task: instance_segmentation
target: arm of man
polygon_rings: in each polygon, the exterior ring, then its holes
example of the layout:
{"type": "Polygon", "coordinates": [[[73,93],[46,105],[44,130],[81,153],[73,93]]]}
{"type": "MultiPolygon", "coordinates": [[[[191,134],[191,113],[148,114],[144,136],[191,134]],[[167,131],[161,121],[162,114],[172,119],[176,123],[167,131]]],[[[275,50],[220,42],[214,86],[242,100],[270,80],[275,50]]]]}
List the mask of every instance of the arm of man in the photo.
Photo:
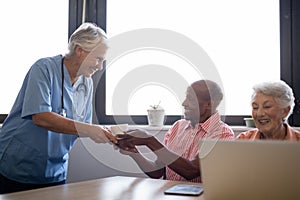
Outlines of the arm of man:
{"type": "Polygon", "coordinates": [[[120,153],[124,154],[125,155],[129,155],[137,164],[142,171],[147,175],[152,178],[156,178],[156,179],[160,178],[164,175],[165,169],[165,165],[157,160],[154,161],[149,159],[143,155],[142,154],[142,153],[137,150],[139,149],[134,148],[128,149],[130,148],[126,148],[126,150],[120,149],[120,153]]]}
{"type": "Polygon", "coordinates": [[[155,142],[149,142],[148,146],[157,156],[160,162],[167,166],[181,176],[188,180],[191,180],[200,176],[200,160],[198,154],[191,160],[182,157],[178,155],[171,151],[162,144],[155,138],[155,142]]]}
{"type": "Polygon", "coordinates": [[[97,143],[105,143],[111,141],[115,143],[116,143],[116,138],[108,131],[104,129],[97,125],[90,124],[82,122],[75,121],[61,116],[60,115],[53,112],[43,112],[36,114],[32,115],[32,119],[33,121],[36,125],[48,130],[59,133],[76,135],[82,137],[89,137],[97,143]]]}
{"type": "MultiPolygon", "coordinates": [[[[128,134],[122,135],[117,135],[119,147],[122,149],[130,149],[134,148],[139,145],[144,145],[146,146],[157,155],[157,159],[156,163],[160,163],[160,165],[167,166],[180,175],[188,180],[190,180],[200,176],[200,164],[198,154],[193,160],[189,160],[185,158],[181,157],[168,149],[158,140],[153,136],[150,135],[143,131],[139,130],[128,132],[128,134]]],[[[139,162],[143,162],[141,159],[139,162]]],[[[136,158],[139,159],[141,158],[136,158]]]]}

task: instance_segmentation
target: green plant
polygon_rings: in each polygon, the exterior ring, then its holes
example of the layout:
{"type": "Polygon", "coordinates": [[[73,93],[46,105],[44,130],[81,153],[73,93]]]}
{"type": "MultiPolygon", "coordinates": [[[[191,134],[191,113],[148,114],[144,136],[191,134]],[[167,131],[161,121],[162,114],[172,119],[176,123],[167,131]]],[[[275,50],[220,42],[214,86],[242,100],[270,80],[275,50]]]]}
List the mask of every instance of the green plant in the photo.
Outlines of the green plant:
{"type": "Polygon", "coordinates": [[[156,110],[157,109],[158,109],[161,102],[160,100],[159,103],[154,105],[150,105],[150,107],[156,110]]]}

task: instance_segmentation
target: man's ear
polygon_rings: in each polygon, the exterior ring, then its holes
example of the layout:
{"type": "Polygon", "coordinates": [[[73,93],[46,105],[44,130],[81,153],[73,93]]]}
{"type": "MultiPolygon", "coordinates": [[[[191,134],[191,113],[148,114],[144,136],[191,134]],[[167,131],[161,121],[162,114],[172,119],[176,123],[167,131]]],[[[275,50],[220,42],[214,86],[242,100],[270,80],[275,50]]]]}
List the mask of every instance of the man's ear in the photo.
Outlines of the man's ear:
{"type": "Polygon", "coordinates": [[[205,105],[210,108],[213,106],[213,102],[209,101],[207,101],[205,105]]]}

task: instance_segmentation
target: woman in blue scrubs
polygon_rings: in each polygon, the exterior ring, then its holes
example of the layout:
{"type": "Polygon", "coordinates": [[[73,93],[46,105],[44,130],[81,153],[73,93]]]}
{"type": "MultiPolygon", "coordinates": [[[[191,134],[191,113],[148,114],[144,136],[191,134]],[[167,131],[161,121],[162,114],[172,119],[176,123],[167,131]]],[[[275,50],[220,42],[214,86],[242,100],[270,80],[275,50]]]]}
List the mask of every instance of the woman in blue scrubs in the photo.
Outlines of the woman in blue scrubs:
{"type": "Polygon", "coordinates": [[[64,56],[60,55],[40,59],[34,63],[28,72],[10,113],[4,122],[0,134],[0,194],[49,186],[61,184],[65,183],[68,165],[68,154],[77,137],[89,137],[97,143],[117,142],[114,136],[100,126],[91,124],[92,114],[92,105],[93,83],[91,77],[97,70],[101,70],[107,49],[107,39],[103,30],[97,26],[91,23],[84,23],[73,33],[69,39],[68,51],[64,56]]]}

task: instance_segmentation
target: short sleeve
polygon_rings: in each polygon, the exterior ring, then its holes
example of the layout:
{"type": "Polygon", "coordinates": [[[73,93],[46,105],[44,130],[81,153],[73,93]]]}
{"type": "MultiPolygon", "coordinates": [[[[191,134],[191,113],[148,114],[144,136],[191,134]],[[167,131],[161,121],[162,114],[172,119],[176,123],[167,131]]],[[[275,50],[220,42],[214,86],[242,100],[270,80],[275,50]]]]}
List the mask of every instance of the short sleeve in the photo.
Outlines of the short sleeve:
{"type": "Polygon", "coordinates": [[[33,65],[29,71],[27,83],[25,91],[24,99],[22,107],[22,117],[25,117],[36,113],[45,112],[50,112],[51,110],[51,84],[49,71],[48,71],[46,65],[39,61],[33,65]]]}

